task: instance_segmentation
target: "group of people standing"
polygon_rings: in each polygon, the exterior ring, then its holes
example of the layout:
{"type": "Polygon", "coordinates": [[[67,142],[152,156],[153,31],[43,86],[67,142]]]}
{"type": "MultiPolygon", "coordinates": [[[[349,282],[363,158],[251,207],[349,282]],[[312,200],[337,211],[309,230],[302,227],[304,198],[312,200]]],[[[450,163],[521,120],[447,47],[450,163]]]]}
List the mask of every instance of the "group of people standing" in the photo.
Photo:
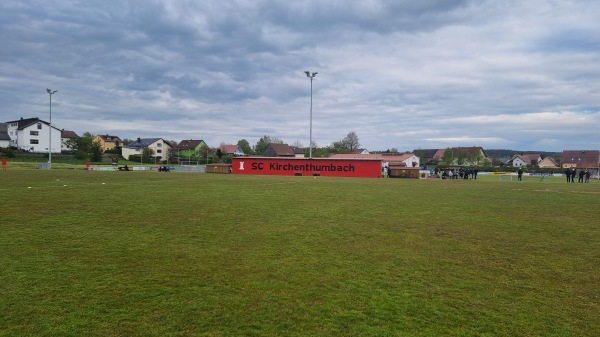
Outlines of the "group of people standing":
{"type": "Polygon", "coordinates": [[[436,168],[435,171],[435,175],[438,176],[438,172],[442,171],[441,179],[472,179],[477,180],[477,175],[479,171],[477,168],[460,168],[457,170],[450,168],[440,170],[436,168]]]}
{"type": "Polygon", "coordinates": [[[589,183],[591,175],[591,172],[587,169],[580,169],[578,174],[575,168],[568,168],[565,172],[566,177],[568,182],[574,183],[575,182],[575,178],[578,177],[578,183],[589,183]]]}

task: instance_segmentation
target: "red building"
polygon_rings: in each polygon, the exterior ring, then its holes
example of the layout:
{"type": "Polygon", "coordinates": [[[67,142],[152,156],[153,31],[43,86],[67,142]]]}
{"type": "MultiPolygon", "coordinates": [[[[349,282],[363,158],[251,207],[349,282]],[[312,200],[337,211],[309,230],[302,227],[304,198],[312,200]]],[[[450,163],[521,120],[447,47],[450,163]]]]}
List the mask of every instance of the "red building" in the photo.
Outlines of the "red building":
{"type": "Polygon", "coordinates": [[[352,177],[381,177],[382,160],[377,159],[338,159],[316,158],[310,159],[306,158],[264,157],[236,157],[232,159],[232,174],[276,175],[329,176],[352,177]]]}

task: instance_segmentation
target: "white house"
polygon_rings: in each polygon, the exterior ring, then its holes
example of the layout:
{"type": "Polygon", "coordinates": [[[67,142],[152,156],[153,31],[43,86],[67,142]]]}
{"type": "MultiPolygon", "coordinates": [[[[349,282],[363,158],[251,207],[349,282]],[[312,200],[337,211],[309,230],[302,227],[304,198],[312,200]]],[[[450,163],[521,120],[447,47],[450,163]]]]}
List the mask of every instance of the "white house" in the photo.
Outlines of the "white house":
{"type": "Polygon", "coordinates": [[[541,161],[542,159],[540,154],[515,154],[508,162],[508,164],[512,165],[514,167],[523,167],[529,165],[534,165],[532,166],[538,165],[541,161]]]}
{"type": "Polygon", "coordinates": [[[10,138],[10,146],[13,146],[23,150],[39,153],[48,153],[50,147],[52,153],[61,153],[61,130],[53,126],[51,128],[49,123],[39,119],[40,118],[31,118],[25,119],[21,118],[20,120],[6,122],[7,126],[7,132],[10,138]],[[49,146],[50,140],[52,144],[49,146]]]}
{"type": "Polygon", "coordinates": [[[72,146],[69,142],[78,138],[80,137],[73,131],[63,129],[61,132],[61,150],[64,151],[73,151],[73,147],[72,146]]]}
{"type": "Polygon", "coordinates": [[[171,147],[168,143],[161,138],[138,138],[136,141],[127,145],[122,147],[122,156],[127,159],[132,155],[139,155],[143,154],[144,149],[148,148],[153,150],[155,157],[159,160],[165,160],[168,158],[171,147]]]}

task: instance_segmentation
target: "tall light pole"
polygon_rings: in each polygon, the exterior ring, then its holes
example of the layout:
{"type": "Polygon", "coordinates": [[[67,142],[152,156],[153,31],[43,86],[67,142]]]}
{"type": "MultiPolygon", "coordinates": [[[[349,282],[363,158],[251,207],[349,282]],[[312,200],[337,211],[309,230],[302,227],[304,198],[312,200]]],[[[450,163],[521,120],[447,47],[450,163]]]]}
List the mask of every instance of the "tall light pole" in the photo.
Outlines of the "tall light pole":
{"type": "Polygon", "coordinates": [[[314,77],[319,73],[315,72],[305,71],[306,76],[311,79],[310,80],[311,84],[310,97],[310,124],[309,153],[309,158],[312,159],[312,107],[313,103],[312,102],[313,99],[312,95],[313,81],[314,77]]]}
{"type": "Polygon", "coordinates": [[[48,169],[52,168],[51,167],[52,161],[52,153],[51,149],[52,143],[51,144],[52,139],[51,135],[52,131],[52,95],[56,93],[58,91],[56,90],[47,89],[47,93],[49,94],[50,101],[49,99],[49,119],[49,146],[48,150],[49,154],[48,163],[48,169]]]}

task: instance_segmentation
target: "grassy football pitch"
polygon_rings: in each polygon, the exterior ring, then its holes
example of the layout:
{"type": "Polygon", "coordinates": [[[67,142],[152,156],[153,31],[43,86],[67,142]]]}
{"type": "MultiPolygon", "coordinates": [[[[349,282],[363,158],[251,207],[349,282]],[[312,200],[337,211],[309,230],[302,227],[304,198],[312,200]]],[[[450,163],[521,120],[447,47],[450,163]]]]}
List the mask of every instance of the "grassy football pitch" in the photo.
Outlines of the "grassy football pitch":
{"type": "Polygon", "coordinates": [[[480,175],[476,181],[219,175],[213,174],[137,172],[87,172],[79,170],[21,170],[0,174],[0,336],[600,336],[600,182],[567,184],[562,178],[525,177],[523,181],[500,181],[498,177],[480,175]]]}

